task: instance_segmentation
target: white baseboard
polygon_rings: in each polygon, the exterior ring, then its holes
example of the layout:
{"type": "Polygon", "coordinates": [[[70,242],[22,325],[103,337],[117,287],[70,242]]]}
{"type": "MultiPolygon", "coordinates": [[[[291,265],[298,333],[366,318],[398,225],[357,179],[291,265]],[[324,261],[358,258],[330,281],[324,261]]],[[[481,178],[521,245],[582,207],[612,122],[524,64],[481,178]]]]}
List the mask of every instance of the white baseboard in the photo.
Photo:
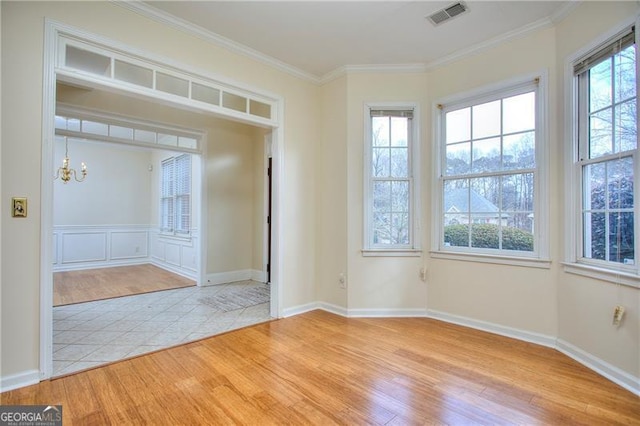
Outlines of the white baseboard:
{"type": "Polygon", "coordinates": [[[349,317],[379,317],[383,318],[396,317],[427,317],[427,309],[392,309],[348,309],[347,312],[349,317]]]}
{"type": "Polygon", "coordinates": [[[92,269],[116,267],[141,265],[150,263],[150,259],[147,257],[142,257],[140,258],[133,258],[125,260],[114,260],[107,262],[91,262],[59,265],[53,267],[52,271],[57,272],[76,271],[92,269]]]}
{"type": "Polygon", "coordinates": [[[557,339],[556,349],[566,355],[631,392],[640,397],[640,378],[632,375],[616,367],[561,339],[557,339]]]}
{"type": "Polygon", "coordinates": [[[465,317],[451,314],[435,310],[428,310],[428,317],[434,319],[492,333],[552,348],[556,348],[556,338],[551,336],[510,327],[465,317]]]}
{"type": "Polygon", "coordinates": [[[350,315],[348,315],[348,310],[345,308],[338,305],[333,304],[324,302],[318,302],[318,308],[331,313],[346,317],[350,315]]]}
{"type": "Polygon", "coordinates": [[[223,284],[240,281],[252,280],[253,274],[253,270],[249,269],[244,270],[240,270],[217,273],[211,273],[206,276],[207,281],[204,285],[216,285],[223,284]]]}
{"type": "MultiPolygon", "coordinates": [[[[282,309],[282,317],[285,318],[301,314],[315,310],[320,309],[321,302],[313,302],[288,308],[282,309]]],[[[334,313],[341,315],[335,312],[334,313]]]]}
{"type": "Polygon", "coordinates": [[[263,283],[266,283],[267,279],[267,275],[265,271],[257,270],[253,269],[255,270],[251,270],[251,280],[263,283]]]}
{"type": "Polygon", "coordinates": [[[40,381],[40,372],[37,370],[27,370],[27,371],[20,373],[12,375],[6,376],[0,378],[0,392],[4,392],[39,383],[40,381]]]}
{"type": "Polygon", "coordinates": [[[186,270],[185,268],[175,267],[165,262],[159,261],[152,259],[151,262],[147,262],[157,267],[176,274],[186,278],[191,279],[196,281],[198,280],[197,273],[194,271],[186,270]]]}

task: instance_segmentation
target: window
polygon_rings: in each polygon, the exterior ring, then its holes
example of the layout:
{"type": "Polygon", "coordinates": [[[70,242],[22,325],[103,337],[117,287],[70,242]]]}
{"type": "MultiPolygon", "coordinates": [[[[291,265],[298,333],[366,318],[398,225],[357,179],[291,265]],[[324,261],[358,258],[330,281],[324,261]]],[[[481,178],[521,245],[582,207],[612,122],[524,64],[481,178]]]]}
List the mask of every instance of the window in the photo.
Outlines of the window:
{"type": "Polygon", "coordinates": [[[369,106],[365,107],[366,137],[365,164],[365,228],[364,255],[377,253],[392,252],[396,254],[411,254],[418,250],[416,231],[414,224],[416,217],[417,203],[415,199],[416,164],[413,160],[416,155],[417,127],[415,123],[417,106],[395,105],[383,105],[369,106]]]}
{"type": "Polygon", "coordinates": [[[434,249],[436,253],[480,254],[498,257],[541,258],[546,254],[541,239],[546,230],[540,198],[543,176],[544,157],[542,124],[540,78],[527,78],[526,80],[473,96],[467,96],[439,105],[440,119],[438,134],[438,185],[435,217],[439,221],[435,231],[434,249]]]}
{"type": "Polygon", "coordinates": [[[579,178],[573,189],[578,196],[575,211],[578,227],[575,258],[578,262],[607,269],[637,273],[635,251],[637,227],[634,185],[638,154],[637,129],[637,82],[635,37],[633,29],[629,29],[594,51],[574,63],[574,78],[576,90],[574,140],[575,146],[574,171],[579,178]]]}
{"type": "Polygon", "coordinates": [[[191,223],[191,157],[188,153],[179,156],[167,158],[161,162],[161,191],[160,208],[161,230],[163,233],[167,233],[184,236],[189,235],[191,223]]]}

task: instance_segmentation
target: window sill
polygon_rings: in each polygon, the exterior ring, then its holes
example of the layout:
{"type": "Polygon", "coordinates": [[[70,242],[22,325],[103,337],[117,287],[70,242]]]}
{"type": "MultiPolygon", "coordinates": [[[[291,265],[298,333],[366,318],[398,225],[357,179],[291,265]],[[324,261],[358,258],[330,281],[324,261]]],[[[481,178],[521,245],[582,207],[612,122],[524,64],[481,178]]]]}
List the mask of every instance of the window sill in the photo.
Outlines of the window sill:
{"type": "Polygon", "coordinates": [[[160,232],[159,237],[164,239],[185,242],[191,242],[192,238],[190,234],[186,235],[182,235],[172,234],[160,232]]]}
{"type": "Polygon", "coordinates": [[[423,254],[421,249],[364,249],[361,251],[363,257],[419,257],[423,254]]]}
{"type": "Polygon", "coordinates": [[[640,288],[640,276],[624,271],[619,271],[578,263],[563,262],[565,272],[590,278],[631,287],[636,288],[640,288]]]}
{"type": "Polygon", "coordinates": [[[437,251],[430,251],[431,258],[484,263],[518,266],[545,269],[549,269],[551,266],[551,260],[545,259],[522,257],[516,257],[471,253],[437,251]]]}

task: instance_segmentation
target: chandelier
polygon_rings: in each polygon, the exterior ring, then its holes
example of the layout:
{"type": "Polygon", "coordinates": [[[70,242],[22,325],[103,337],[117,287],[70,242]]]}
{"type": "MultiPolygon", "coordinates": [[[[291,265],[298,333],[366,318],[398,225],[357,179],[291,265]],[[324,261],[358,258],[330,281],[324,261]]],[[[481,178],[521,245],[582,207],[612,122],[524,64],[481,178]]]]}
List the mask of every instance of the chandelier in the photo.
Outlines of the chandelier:
{"type": "Polygon", "coordinates": [[[75,169],[69,168],[70,159],[68,153],[68,141],[65,137],[65,156],[63,160],[63,165],[57,171],[54,180],[60,178],[63,182],[65,184],[70,181],[72,176],[78,182],[82,182],[86,177],[87,173],[87,169],[86,164],[82,161],[80,172],[82,176],[81,178],[78,178],[78,174],[75,169]]]}

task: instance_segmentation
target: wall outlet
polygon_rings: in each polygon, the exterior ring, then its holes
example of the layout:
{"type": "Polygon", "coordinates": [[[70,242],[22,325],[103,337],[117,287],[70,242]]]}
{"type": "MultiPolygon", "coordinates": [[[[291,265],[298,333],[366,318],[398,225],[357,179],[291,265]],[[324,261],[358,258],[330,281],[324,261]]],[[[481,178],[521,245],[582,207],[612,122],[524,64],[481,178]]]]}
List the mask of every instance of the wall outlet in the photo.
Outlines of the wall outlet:
{"type": "Polygon", "coordinates": [[[424,267],[422,267],[419,272],[420,279],[424,282],[428,281],[427,280],[427,269],[424,267]]]}
{"type": "Polygon", "coordinates": [[[340,273],[338,279],[339,284],[341,289],[346,289],[347,284],[346,279],[346,277],[344,273],[340,273]]]}
{"type": "Polygon", "coordinates": [[[614,308],[613,319],[613,325],[618,326],[620,325],[624,316],[625,310],[626,309],[622,306],[617,306],[614,308]]]}

